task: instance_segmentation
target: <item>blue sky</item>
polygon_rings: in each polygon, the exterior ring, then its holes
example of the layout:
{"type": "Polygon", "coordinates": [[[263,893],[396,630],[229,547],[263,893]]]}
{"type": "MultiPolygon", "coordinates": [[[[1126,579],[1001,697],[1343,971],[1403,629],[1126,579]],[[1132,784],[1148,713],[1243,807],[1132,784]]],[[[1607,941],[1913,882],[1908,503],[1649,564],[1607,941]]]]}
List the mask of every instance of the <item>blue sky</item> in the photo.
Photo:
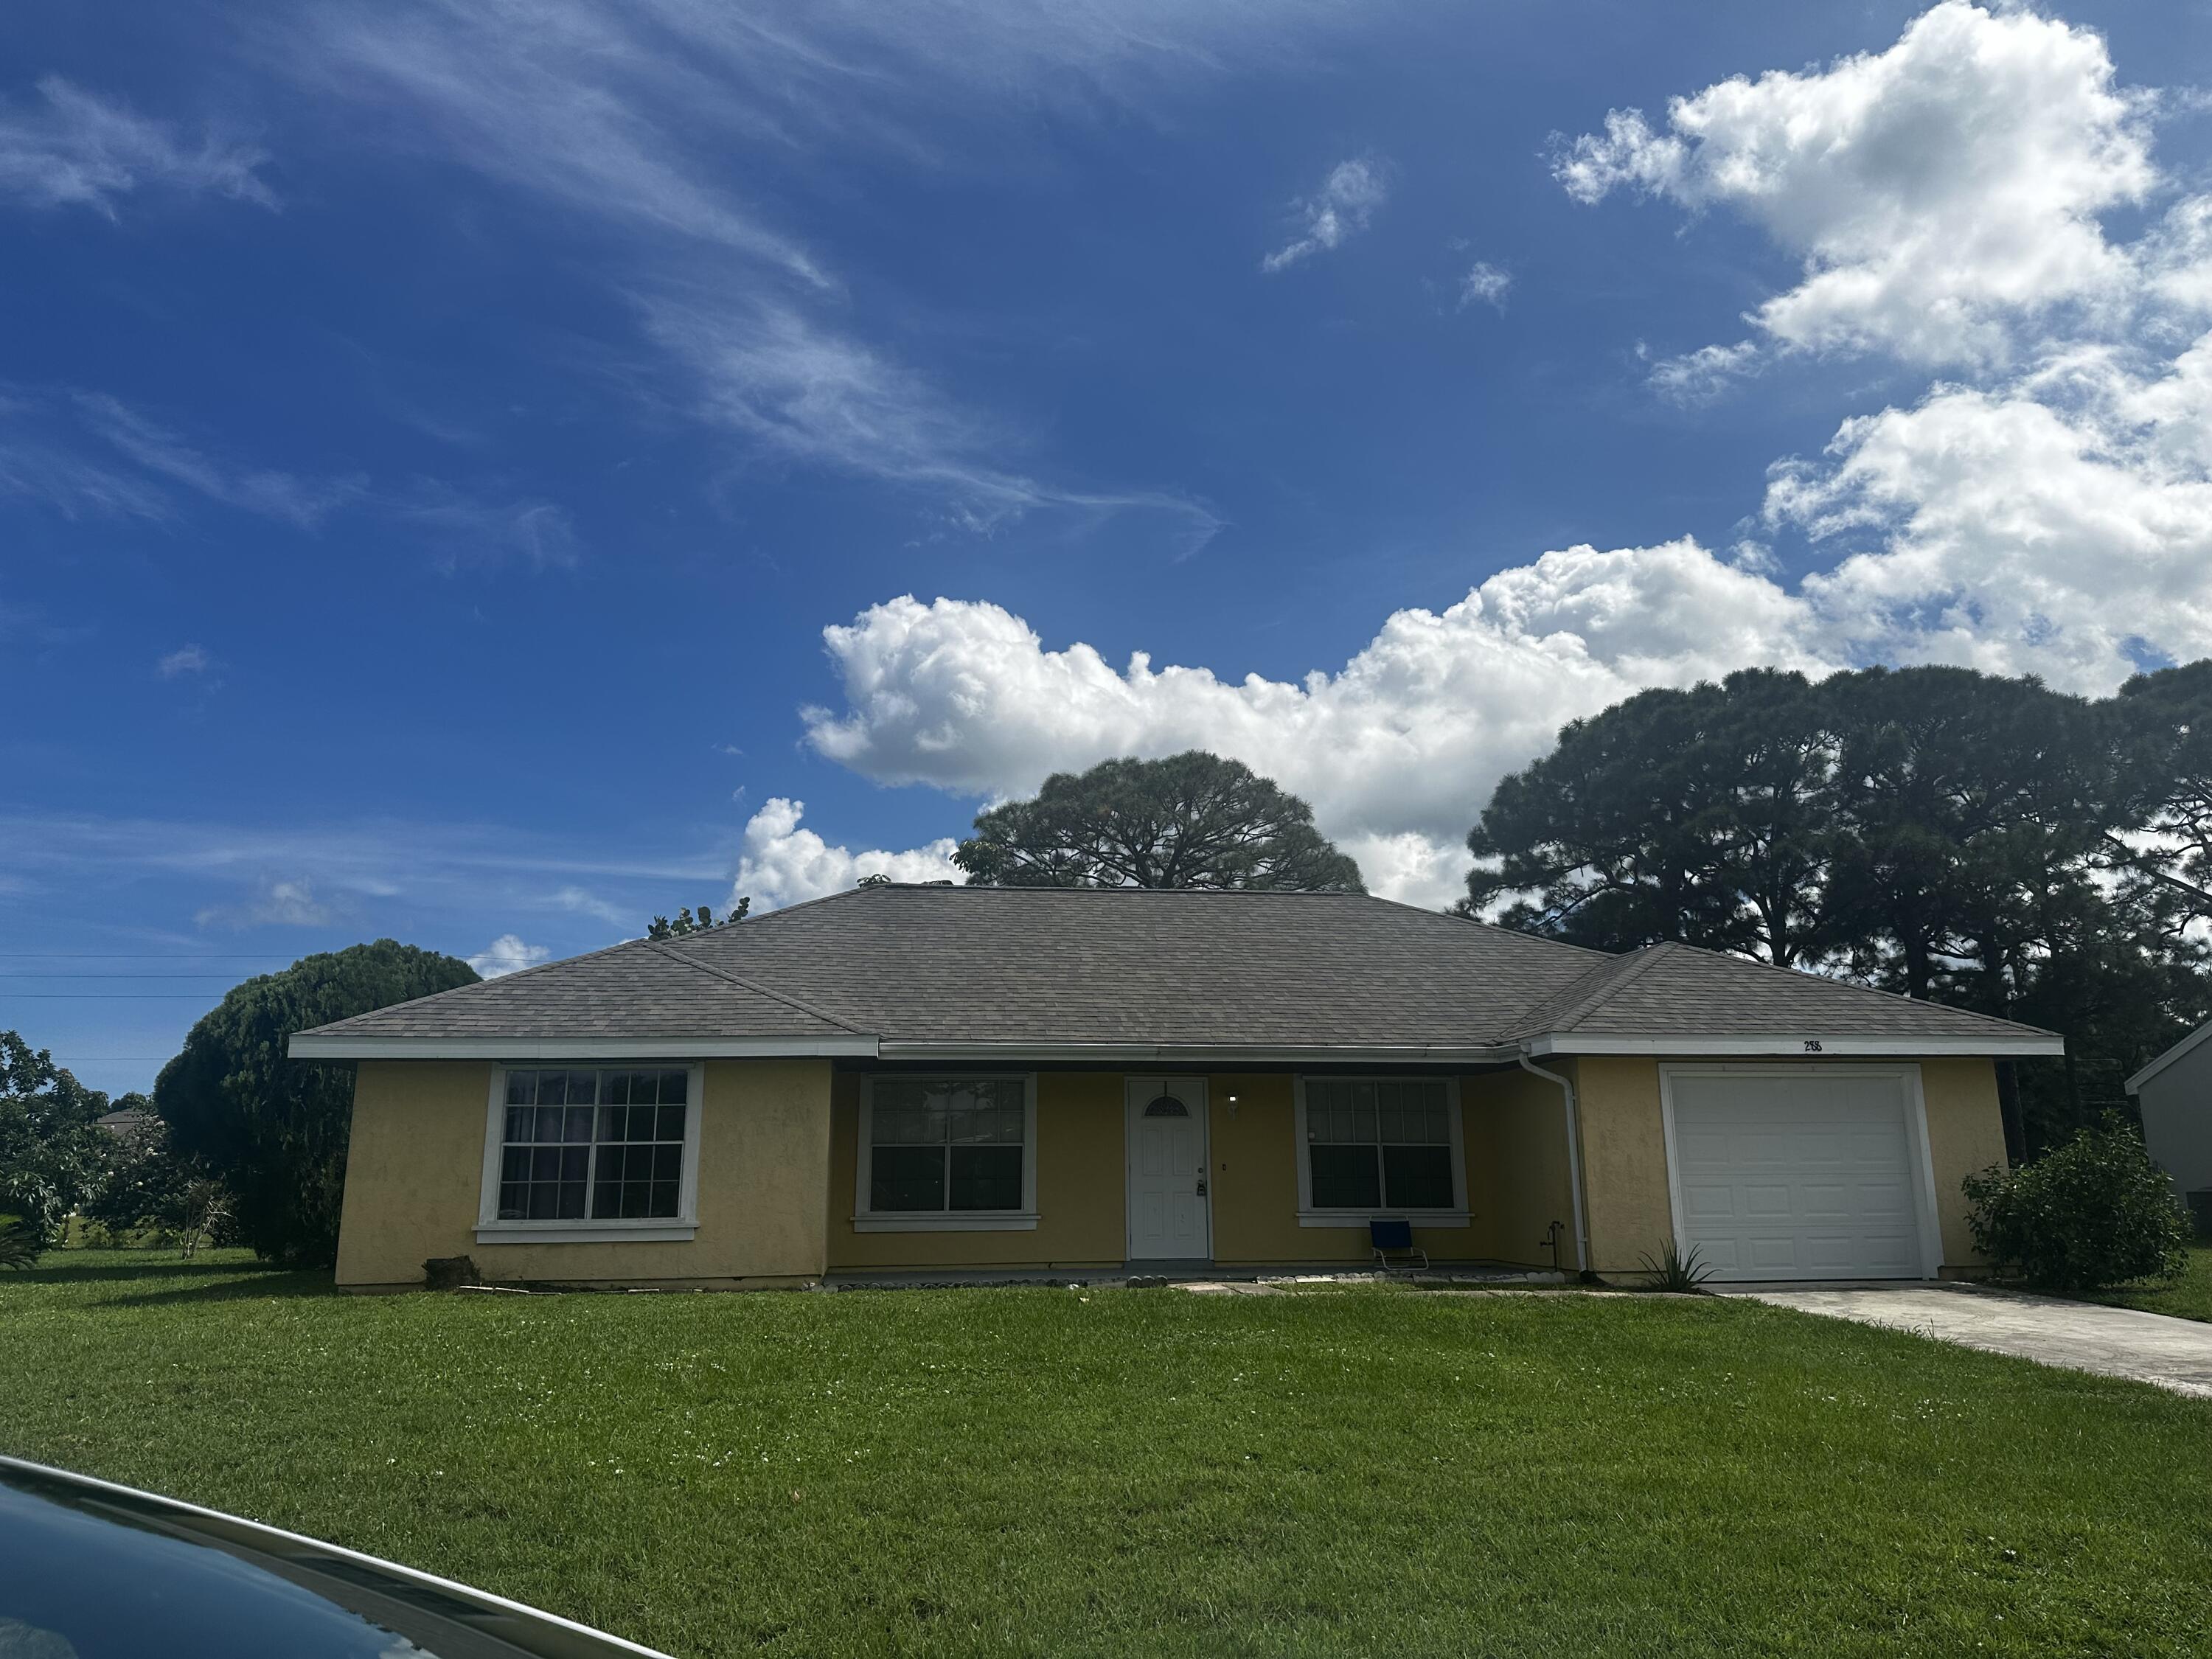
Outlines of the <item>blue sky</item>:
{"type": "Polygon", "coordinates": [[[2177,68],[2207,63],[2212,25],[2197,8],[1589,3],[982,4],[559,4],[16,9],[0,29],[0,283],[9,328],[0,404],[0,1018],[103,1088],[141,1086],[228,983],[309,951],[387,934],[504,967],[604,945],[684,902],[791,902],[878,870],[931,877],[980,804],[1109,755],[1212,746],[1298,787],[1381,891],[1445,902],[1488,787],[1566,720],[1635,690],[1761,662],[1966,661],[2101,692],[2133,668],[2212,652],[2212,120],[2177,68]]]}

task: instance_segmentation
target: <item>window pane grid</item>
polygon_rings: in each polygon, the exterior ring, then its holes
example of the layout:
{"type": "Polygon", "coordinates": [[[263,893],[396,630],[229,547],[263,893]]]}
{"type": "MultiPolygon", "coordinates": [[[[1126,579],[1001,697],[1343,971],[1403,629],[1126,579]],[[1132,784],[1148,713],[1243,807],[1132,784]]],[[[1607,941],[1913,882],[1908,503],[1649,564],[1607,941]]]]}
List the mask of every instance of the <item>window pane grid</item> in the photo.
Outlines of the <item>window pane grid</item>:
{"type": "Polygon", "coordinates": [[[1449,1209],[1455,1203],[1449,1099],[1446,1085],[1438,1079],[1310,1079],[1305,1083],[1307,1148],[1311,1203],[1320,1209],[1449,1209]]]}
{"type": "Polygon", "coordinates": [[[872,1093],[868,1208],[871,1212],[951,1212],[1020,1210],[1024,1199],[1026,1123],[1026,1083],[1019,1079],[888,1079],[875,1082],[872,1093]]]}
{"type": "Polygon", "coordinates": [[[506,1105],[497,1215],[501,1221],[668,1219],[678,1217],[690,1075],[687,1068],[561,1069],[509,1070],[506,1079],[506,1105]]]}

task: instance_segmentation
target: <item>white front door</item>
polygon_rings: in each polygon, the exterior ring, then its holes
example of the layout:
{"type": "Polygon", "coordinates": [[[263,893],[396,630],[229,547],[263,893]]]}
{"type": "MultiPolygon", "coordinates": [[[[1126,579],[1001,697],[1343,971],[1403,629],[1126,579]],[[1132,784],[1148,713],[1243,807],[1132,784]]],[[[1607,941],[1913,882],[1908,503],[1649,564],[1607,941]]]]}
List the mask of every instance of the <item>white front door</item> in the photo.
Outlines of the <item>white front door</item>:
{"type": "Polygon", "coordinates": [[[1208,1260],[1211,1256],[1206,1080],[1197,1078],[1129,1077],[1126,1082],[1129,1259],[1208,1260]]]}

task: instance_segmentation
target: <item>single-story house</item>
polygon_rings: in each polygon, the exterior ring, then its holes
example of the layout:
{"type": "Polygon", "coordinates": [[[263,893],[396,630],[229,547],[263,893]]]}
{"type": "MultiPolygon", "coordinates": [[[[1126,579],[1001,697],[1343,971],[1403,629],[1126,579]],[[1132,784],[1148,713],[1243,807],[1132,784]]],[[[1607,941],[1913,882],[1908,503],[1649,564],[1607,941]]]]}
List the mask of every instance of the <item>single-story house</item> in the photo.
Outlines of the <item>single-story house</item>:
{"type": "Polygon", "coordinates": [[[322,1026],[292,1039],[295,1058],[356,1062],[358,1071],[337,1278],[349,1287],[419,1284],[426,1259],[470,1255],[495,1280],[755,1287],[884,1272],[1362,1263],[1374,1219],[1404,1218],[1433,1261],[1632,1273],[1673,1240],[1729,1279],[1932,1278],[1975,1270],[1960,1180],[2005,1158],[1995,1062],[2062,1051],[2051,1033],[1675,944],[1613,956],[1358,894],[875,885],[675,939],[638,940],[322,1026]]]}
{"type": "Polygon", "coordinates": [[[2128,1079],[2124,1088],[2138,1104],[2147,1150],[2173,1181],[2177,1192],[2199,1216],[2198,1227],[2212,1233],[2212,1023],[2207,1023],[2128,1079]]]}

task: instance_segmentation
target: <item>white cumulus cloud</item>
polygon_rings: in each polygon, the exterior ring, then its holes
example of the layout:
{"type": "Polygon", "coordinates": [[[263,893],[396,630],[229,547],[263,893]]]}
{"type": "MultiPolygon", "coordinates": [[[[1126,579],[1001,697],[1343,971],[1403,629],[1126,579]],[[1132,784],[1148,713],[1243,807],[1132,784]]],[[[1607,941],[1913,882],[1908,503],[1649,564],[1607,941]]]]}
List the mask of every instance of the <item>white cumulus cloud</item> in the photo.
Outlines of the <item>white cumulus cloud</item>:
{"type": "Polygon", "coordinates": [[[1141,652],[1119,670],[1082,642],[1050,650],[1019,617],[988,602],[900,597],[824,633],[844,684],[845,710],[805,710],[809,740],[818,751],[881,783],[927,783],[958,794],[994,798],[1031,793],[1047,775],[1119,755],[1158,756],[1197,747],[1241,759],[1312,802],[1321,828],[1355,856],[1376,890],[1437,903],[1451,898],[1467,860],[1456,848],[1498,777],[1546,747],[1560,725],[1653,684],[1686,684],[1753,660],[1824,667],[1802,601],[1686,540],[1649,548],[1565,550],[1492,577],[1446,611],[1401,610],[1342,668],[1289,683],[1253,676],[1225,682],[1204,667],[1155,666],[1141,652]]]}
{"type": "Polygon", "coordinates": [[[520,936],[510,933],[501,935],[483,951],[465,959],[483,979],[493,979],[526,969],[550,958],[550,948],[527,944],[520,936]]]}
{"type": "Polygon", "coordinates": [[[1294,200],[1291,206],[1301,229],[1291,242],[1263,258],[1261,270],[1272,274],[1316,253],[1335,249],[1351,236],[1367,228],[1374,213],[1386,202],[1389,191],[1389,170],[1383,163],[1370,158],[1352,158],[1335,165],[1313,195],[1294,200]]]}
{"type": "Polygon", "coordinates": [[[1724,206],[1750,219],[1804,263],[1802,282],[1762,304],[1748,319],[1769,343],[1786,349],[1879,349],[1922,365],[2000,365],[2014,356],[2015,327],[2065,307],[2087,311],[2123,307],[2137,278],[2130,255],[2106,240],[2099,216],[2146,198],[2160,179],[2149,156],[2149,100],[2115,88],[2113,65],[2101,36],[2019,7],[1989,10],[1964,0],[1945,0],[1913,21],[1888,50],[1845,58],[1824,69],[1736,76],[1673,100],[1660,127],[1633,109],[1612,112],[1602,131],[1560,147],[1554,174],[1574,198],[1590,204],[1626,187],[1698,210],[1724,206]]]}
{"type": "Polygon", "coordinates": [[[196,644],[188,643],[174,651],[164,654],[156,660],[156,672],[161,678],[173,679],[186,675],[204,673],[210,665],[211,659],[204,648],[196,644]]]}
{"type": "Polygon", "coordinates": [[[963,879],[951,859],[957,842],[947,837],[905,851],[866,850],[857,852],[826,842],[818,833],[800,826],[804,802],[775,796],[767,800],[746,824],[733,896],[750,896],[757,909],[769,909],[848,890],[866,876],[883,875],[900,883],[963,879]]]}
{"type": "Polygon", "coordinates": [[[2127,367],[2106,353],[2087,354],[1994,390],[1939,386],[1916,405],[1845,421],[1820,461],[1782,463],[1771,474],[1765,511],[1771,522],[1794,523],[1839,550],[1869,542],[1804,585],[1840,648],[1865,659],[1954,661],[2005,673],[2035,672],[2069,690],[2106,692],[2147,657],[2187,659],[2212,653],[2212,335],[2170,363],[2148,370],[2127,367]]]}

